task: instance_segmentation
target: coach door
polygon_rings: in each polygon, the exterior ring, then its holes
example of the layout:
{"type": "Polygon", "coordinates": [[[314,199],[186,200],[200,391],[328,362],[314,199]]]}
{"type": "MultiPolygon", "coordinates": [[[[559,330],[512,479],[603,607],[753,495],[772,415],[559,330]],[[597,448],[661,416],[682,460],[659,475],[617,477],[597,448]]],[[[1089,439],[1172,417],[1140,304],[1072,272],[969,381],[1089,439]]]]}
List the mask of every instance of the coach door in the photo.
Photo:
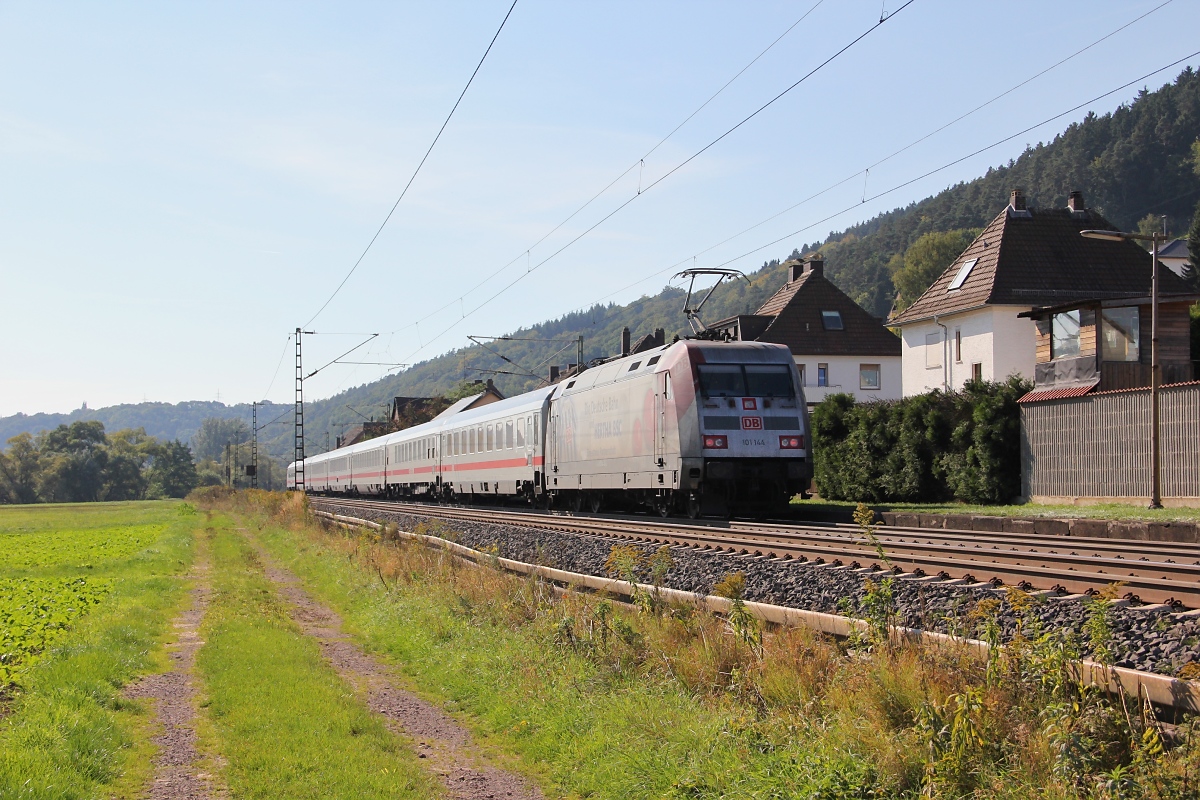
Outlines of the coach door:
{"type": "Polygon", "coordinates": [[[558,485],[555,476],[559,470],[558,463],[558,413],[552,413],[548,418],[548,423],[544,432],[546,469],[547,473],[545,484],[549,489],[558,485]]]}
{"type": "Polygon", "coordinates": [[[655,421],[654,454],[655,463],[660,467],[664,466],[666,430],[666,415],[669,385],[669,373],[663,372],[655,374],[655,421]]]}

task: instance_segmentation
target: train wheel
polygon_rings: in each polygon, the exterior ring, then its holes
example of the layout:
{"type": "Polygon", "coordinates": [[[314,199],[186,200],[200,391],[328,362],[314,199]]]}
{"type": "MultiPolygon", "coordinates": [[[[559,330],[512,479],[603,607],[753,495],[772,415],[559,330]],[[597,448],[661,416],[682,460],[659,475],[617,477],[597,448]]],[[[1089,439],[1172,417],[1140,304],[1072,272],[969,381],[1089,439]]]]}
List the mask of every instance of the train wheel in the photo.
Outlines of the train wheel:
{"type": "Polygon", "coordinates": [[[700,495],[696,492],[692,492],[688,494],[686,502],[686,512],[688,517],[693,520],[697,519],[701,516],[702,504],[700,495]]]}
{"type": "Polygon", "coordinates": [[[589,499],[589,508],[592,513],[600,513],[603,505],[603,500],[601,492],[591,492],[589,499]]]}
{"type": "Polygon", "coordinates": [[[672,509],[672,498],[669,496],[660,496],[655,499],[654,504],[654,508],[661,517],[665,518],[670,516],[672,509]]]}
{"type": "Polygon", "coordinates": [[[583,492],[579,491],[574,491],[571,493],[570,508],[572,512],[577,513],[582,512],[584,505],[584,499],[583,492]]]}

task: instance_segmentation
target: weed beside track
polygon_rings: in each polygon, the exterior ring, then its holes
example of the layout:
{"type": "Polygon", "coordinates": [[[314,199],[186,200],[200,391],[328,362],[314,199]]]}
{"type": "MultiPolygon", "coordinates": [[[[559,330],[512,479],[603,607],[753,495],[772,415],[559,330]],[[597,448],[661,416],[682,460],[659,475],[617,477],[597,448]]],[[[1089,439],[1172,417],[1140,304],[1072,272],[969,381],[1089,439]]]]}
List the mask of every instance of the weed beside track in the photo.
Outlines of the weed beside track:
{"type": "MultiPolygon", "coordinates": [[[[750,618],[722,618],[646,598],[631,609],[601,597],[570,592],[561,597],[547,584],[460,563],[446,553],[399,541],[387,529],[381,536],[326,527],[306,515],[303,498],[246,494],[212,501],[264,526],[259,536],[275,558],[301,578],[308,591],[340,613],[346,630],[396,666],[422,694],[458,714],[497,754],[506,754],[565,795],[595,797],[818,797],[1181,798],[1195,796],[1200,775],[1200,732],[1187,722],[1169,735],[1134,697],[1113,700],[1079,685],[1072,676],[1071,654],[1050,635],[1034,629],[987,663],[964,651],[903,646],[887,635],[886,613],[871,635],[841,643],[804,630],[763,630],[750,618]]],[[[613,572],[629,571],[628,554],[613,553],[613,572]]],[[[742,583],[731,575],[721,589],[736,599],[742,583]]],[[[436,534],[453,538],[453,529],[441,527],[436,534]]]]}

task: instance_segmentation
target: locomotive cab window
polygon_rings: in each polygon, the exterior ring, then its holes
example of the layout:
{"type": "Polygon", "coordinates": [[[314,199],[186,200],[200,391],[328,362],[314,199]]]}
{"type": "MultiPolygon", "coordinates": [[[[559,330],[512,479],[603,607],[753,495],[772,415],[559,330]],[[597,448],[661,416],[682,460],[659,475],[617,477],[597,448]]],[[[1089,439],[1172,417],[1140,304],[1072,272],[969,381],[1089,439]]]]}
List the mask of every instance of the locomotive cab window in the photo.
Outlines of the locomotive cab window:
{"type": "Polygon", "coordinates": [[[775,398],[794,398],[794,389],[791,371],[787,366],[779,365],[746,365],[745,369],[747,389],[747,395],[754,397],[775,398]]]}
{"type": "Polygon", "coordinates": [[[744,376],[741,367],[736,365],[697,365],[702,396],[706,398],[747,396],[744,376]]]}

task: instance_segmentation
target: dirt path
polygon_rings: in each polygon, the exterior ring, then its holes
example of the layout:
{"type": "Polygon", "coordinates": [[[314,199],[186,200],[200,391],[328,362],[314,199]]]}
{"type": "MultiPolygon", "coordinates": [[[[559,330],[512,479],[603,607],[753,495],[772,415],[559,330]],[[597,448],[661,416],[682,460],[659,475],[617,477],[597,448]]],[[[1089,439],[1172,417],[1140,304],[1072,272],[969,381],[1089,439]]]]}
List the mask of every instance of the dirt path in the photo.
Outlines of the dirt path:
{"type": "Polygon", "coordinates": [[[289,572],[276,566],[263,549],[254,542],[269,578],[292,607],[291,614],[304,633],[317,639],[325,657],[338,673],[364,695],[369,708],[387,719],[390,726],[416,741],[418,756],[427,759],[435,772],[440,775],[451,797],[457,800],[487,800],[493,798],[513,798],[517,800],[543,800],[539,789],[520,776],[488,765],[473,744],[470,733],[439,708],[391,684],[386,668],[353,643],[341,630],[341,620],[333,611],[312,599],[300,586],[299,580],[289,572]]]}
{"type": "Polygon", "coordinates": [[[211,591],[209,583],[209,565],[203,556],[198,556],[190,577],[195,580],[190,607],[177,616],[173,623],[176,635],[174,641],[168,644],[172,666],[167,672],[144,676],[126,689],[125,697],[151,700],[160,730],[152,739],[159,749],[154,761],[155,771],[153,783],[146,794],[152,800],[210,800],[224,795],[216,786],[214,777],[201,771],[201,757],[196,747],[197,736],[194,724],[196,714],[194,662],[196,653],[203,644],[199,632],[211,591]]]}

